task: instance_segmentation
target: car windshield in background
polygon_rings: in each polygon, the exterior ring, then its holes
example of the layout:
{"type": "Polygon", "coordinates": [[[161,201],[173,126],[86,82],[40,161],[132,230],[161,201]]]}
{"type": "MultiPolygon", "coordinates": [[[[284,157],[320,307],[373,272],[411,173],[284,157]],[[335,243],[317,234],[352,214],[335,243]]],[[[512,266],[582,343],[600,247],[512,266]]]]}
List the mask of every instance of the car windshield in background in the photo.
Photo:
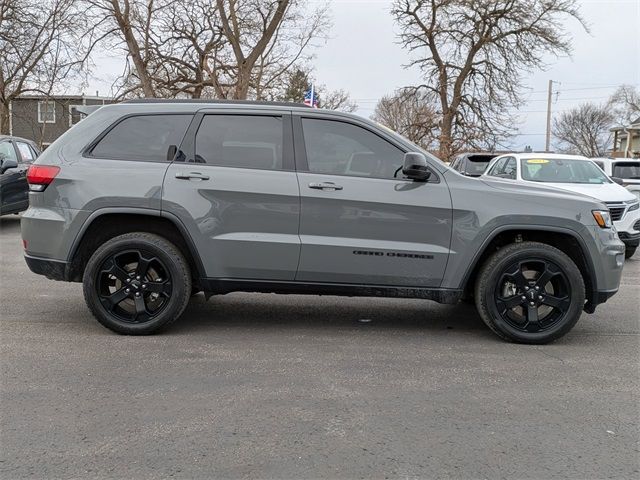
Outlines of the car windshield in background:
{"type": "Polygon", "coordinates": [[[640,161],[635,162],[616,162],[613,166],[612,172],[612,176],[624,179],[640,179],[640,161]]]}
{"type": "Polygon", "coordinates": [[[466,169],[467,173],[481,175],[486,169],[491,160],[495,157],[494,156],[484,155],[474,155],[468,157],[467,165],[466,169]]]}
{"type": "Polygon", "coordinates": [[[549,158],[530,158],[521,160],[521,175],[523,180],[540,182],[559,183],[598,184],[611,183],[607,176],[594,163],[590,161],[571,159],[549,158]]]}

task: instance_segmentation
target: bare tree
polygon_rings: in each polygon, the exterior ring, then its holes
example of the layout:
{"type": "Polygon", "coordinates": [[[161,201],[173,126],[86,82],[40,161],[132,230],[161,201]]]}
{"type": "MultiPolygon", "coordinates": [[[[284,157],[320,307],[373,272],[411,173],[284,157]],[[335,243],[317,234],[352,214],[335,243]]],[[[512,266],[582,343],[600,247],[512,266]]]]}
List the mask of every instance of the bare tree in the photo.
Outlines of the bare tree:
{"type": "Polygon", "coordinates": [[[615,122],[620,125],[629,125],[640,117],[640,91],[636,88],[630,85],[621,85],[613,94],[609,100],[608,105],[612,112],[615,122]]]}
{"type": "Polygon", "coordinates": [[[417,90],[413,88],[404,88],[396,91],[391,95],[384,96],[378,101],[371,119],[399,133],[418,145],[426,149],[433,149],[439,137],[439,131],[438,127],[440,118],[437,113],[436,106],[432,94],[424,90],[417,90]]]}
{"type": "Polygon", "coordinates": [[[611,142],[611,134],[609,130],[613,121],[613,117],[608,106],[586,103],[562,113],[559,117],[554,120],[553,129],[553,135],[558,139],[560,150],[570,153],[575,153],[589,157],[597,157],[604,156],[611,142]]]}
{"type": "Polygon", "coordinates": [[[31,93],[50,95],[56,87],[62,84],[72,76],[78,73],[87,60],[93,41],[91,35],[86,35],[86,17],[78,7],[76,0],[0,0],[0,133],[4,134],[9,133],[9,107],[13,99],[20,95],[31,93]]]}
{"type": "Polygon", "coordinates": [[[410,65],[419,67],[424,77],[424,83],[418,87],[434,93],[439,103],[438,112],[441,116],[439,155],[444,160],[449,159],[461,146],[474,147],[496,142],[513,132],[514,118],[508,113],[511,108],[521,104],[521,87],[523,74],[535,68],[544,68],[544,55],[561,55],[570,53],[571,45],[566,33],[565,24],[567,17],[576,19],[586,28],[574,0],[395,0],[392,12],[401,29],[400,38],[402,45],[414,55],[410,65]]]}

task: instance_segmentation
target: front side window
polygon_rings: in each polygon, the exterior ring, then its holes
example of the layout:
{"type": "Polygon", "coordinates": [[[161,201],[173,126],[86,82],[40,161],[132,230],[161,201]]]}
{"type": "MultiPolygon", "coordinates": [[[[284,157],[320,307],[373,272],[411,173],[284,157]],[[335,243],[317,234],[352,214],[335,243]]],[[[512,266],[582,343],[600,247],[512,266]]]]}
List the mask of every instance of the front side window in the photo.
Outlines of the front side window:
{"type": "Polygon", "coordinates": [[[258,169],[283,170],[283,117],[275,116],[229,115],[221,114],[219,115],[205,115],[196,135],[195,158],[196,163],[204,163],[219,166],[258,169]]]}
{"type": "Polygon", "coordinates": [[[55,102],[51,101],[38,101],[38,123],[55,123],[56,120],[55,115],[55,102]]]}
{"type": "Polygon", "coordinates": [[[404,152],[387,141],[366,129],[346,122],[319,119],[303,118],[302,122],[309,172],[323,174],[356,176],[389,179],[393,179],[396,171],[403,166],[404,152]]]}
{"type": "Polygon", "coordinates": [[[151,161],[166,161],[170,145],[180,145],[192,117],[191,115],[168,114],[129,116],[110,129],[106,134],[95,146],[91,152],[91,156],[102,158],[122,160],[151,161]]]}
{"type": "Polygon", "coordinates": [[[32,148],[26,143],[17,141],[16,144],[18,150],[22,158],[23,162],[27,163],[31,163],[35,159],[32,148]]]}
{"type": "Polygon", "coordinates": [[[624,179],[640,179],[640,161],[634,162],[616,162],[613,166],[612,172],[612,176],[624,179]]]}
{"type": "Polygon", "coordinates": [[[601,184],[612,183],[597,165],[590,161],[573,159],[547,158],[540,159],[536,158],[531,158],[527,159],[520,159],[522,180],[551,183],[601,184]]]}
{"type": "Polygon", "coordinates": [[[497,176],[503,169],[508,157],[502,157],[497,160],[496,161],[488,173],[488,175],[495,176],[497,176]]]}
{"type": "Polygon", "coordinates": [[[15,149],[10,141],[0,142],[0,161],[7,159],[8,160],[15,160],[17,163],[17,157],[15,149]]]}

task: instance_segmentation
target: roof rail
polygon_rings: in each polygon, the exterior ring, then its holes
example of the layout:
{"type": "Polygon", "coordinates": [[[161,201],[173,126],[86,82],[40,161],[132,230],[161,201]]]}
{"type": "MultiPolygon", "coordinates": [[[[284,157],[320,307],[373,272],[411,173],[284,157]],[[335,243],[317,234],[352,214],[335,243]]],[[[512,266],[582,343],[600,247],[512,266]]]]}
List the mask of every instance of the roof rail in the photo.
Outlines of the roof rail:
{"type": "Polygon", "coordinates": [[[217,104],[229,104],[252,105],[276,106],[285,107],[300,107],[309,108],[311,107],[302,103],[290,102],[264,101],[244,100],[212,99],[174,99],[146,98],[124,100],[122,103],[132,104],[153,103],[174,103],[181,104],[194,103],[217,104]]]}

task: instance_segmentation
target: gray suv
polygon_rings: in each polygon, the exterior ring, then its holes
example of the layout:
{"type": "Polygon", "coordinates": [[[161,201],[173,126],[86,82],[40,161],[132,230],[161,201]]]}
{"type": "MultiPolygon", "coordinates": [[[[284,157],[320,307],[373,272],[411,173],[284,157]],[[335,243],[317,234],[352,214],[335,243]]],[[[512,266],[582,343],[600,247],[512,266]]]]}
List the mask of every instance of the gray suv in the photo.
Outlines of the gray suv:
{"type": "Polygon", "coordinates": [[[100,108],[52,144],[29,169],[30,206],[21,219],[25,258],[30,269],[51,279],[82,282],[86,304],[100,323],[122,334],[150,334],[179,318],[193,293],[204,291],[207,296],[235,291],[419,298],[450,304],[473,298],[482,319],[500,337],[515,342],[544,343],[561,337],[575,325],[583,310],[590,313],[618,290],[624,258],[624,247],[612,225],[606,205],[591,198],[541,186],[516,185],[500,179],[472,179],[459,174],[403,138],[359,116],[284,103],[137,100],[100,108]]]}

